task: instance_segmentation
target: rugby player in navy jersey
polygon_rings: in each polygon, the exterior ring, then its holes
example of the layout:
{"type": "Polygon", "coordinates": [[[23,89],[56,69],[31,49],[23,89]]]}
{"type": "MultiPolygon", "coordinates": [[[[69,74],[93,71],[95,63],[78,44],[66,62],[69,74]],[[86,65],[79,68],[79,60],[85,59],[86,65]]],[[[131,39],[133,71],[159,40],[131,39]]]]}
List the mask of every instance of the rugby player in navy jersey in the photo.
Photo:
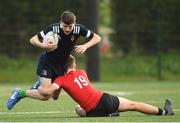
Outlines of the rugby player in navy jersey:
{"type": "Polygon", "coordinates": [[[13,108],[16,103],[20,100],[20,98],[16,98],[26,94],[26,96],[37,99],[44,100],[48,100],[52,95],[53,99],[58,99],[59,94],[61,90],[56,90],[51,96],[47,95],[42,95],[38,93],[37,89],[39,86],[46,87],[50,86],[53,81],[56,77],[61,76],[65,73],[67,65],[67,61],[69,56],[71,52],[74,48],[77,53],[83,53],[90,47],[100,42],[101,41],[101,37],[97,34],[88,29],[84,26],[80,24],[76,24],[76,17],[72,12],[68,11],[64,11],[61,15],[60,21],[59,23],[55,23],[48,26],[30,39],[30,43],[35,46],[41,48],[45,50],[41,55],[39,59],[39,61],[37,69],[37,80],[33,86],[32,85],[32,90],[25,91],[16,89],[11,96],[8,101],[7,106],[9,110],[13,108]],[[49,42],[44,43],[42,42],[46,34],[51,31],[52,31],[57,34],[58,34],[58,44],[54,44],[49,42]],[[85,38],[89,41],[81,45],[75,45],[77,41],[77,39],[81,36],[85,37],[85,38]]]}

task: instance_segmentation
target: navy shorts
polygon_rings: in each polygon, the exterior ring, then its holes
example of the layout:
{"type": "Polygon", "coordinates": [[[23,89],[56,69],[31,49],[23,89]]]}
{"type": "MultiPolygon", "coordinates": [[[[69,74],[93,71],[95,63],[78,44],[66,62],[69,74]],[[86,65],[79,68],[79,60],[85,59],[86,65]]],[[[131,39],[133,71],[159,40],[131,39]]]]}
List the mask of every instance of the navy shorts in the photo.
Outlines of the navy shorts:
{"type": "Polygon", "coordinates": [[[38,66],[37,69],[37,75],[41,77],[50,78],[53,80],[57,77],[60,76],[64,75],[65,71],[66,72],[67,67],[66,63],[65,65],[57,64],[57,63],[55,64],[47,61],[43,55],[42,55],[39,60],[38,66]]]}
{"type": "Polygon", "coordinates": [[[114,113],[118,111],[119,104],[119,100],[117,96],[115,96],[105,93],[104,92],[99,102],[95,108],[88,112],[86,114],[87,117],[102,117],[109,116],[109,115],[114,113]]]}

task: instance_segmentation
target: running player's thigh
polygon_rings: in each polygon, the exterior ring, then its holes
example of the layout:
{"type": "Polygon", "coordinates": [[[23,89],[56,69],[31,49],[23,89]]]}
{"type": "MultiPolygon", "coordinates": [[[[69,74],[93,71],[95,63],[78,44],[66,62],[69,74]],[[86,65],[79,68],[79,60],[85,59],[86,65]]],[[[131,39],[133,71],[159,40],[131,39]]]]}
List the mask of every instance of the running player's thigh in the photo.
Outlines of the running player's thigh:
{"type": "Polygon", "coordinates": [[[130,110],[131,106],[131,105],[133,102],[127,99],[122,97],[118,97],[120,104],[119,102],[119,106],[118,111],[122,111],[121,112],[130,110]]]}
{"type": "Polygon", "coordinates": [[[41,83],[42,88],[43,87],[47,87],[50,86],[52,81],[51,78],[40,77],[41,83]]]}

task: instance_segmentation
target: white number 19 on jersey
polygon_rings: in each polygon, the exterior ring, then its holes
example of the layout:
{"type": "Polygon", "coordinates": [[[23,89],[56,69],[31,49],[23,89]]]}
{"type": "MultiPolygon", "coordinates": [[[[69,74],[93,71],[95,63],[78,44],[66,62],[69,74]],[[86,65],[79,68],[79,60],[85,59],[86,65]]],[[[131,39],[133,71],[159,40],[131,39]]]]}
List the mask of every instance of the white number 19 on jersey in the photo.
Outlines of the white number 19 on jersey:
{"type": "Polygon", "coordinates": [[[88,83],[84,77],[83,76],[79,76],[75,78],[74,81],[75,82],[77,83],[80,88],[83,88],[83,86],[87,86],[88,84],[88,83]]]}

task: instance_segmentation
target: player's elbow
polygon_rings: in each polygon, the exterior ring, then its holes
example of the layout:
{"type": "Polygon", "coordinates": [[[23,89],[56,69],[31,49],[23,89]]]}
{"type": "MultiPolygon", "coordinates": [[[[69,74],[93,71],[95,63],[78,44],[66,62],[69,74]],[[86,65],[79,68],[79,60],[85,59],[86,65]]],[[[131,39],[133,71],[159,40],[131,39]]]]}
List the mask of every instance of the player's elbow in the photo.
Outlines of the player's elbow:
{"type": "Polygon", "coordinates": [[[29,40],[32,45],[33,43],[33,42],[32,38],[29,40]]]}
{"type": "Polygon", "coordinates": [[[36,44],[34,43],[37,42],[39,40],[37,35],[33,36],[30,40],[31,45],[32,44],[36,44]]]}
{"type": "Polygon", "coordinates": [[[99,43],[99,41],[100,43],[102,38],[97,34],[95,34],[96,41],[99,43]]]}
{"type": "Polygon", "coordinates": [[[102,39],[99,35],[98,39],[100,43],[102,40],[102,39]]]}
{"type": "Polygon", "coordinates": [[[34,44],[34,37],[33,37],[29,40],[31,44],[34,44]]]}

